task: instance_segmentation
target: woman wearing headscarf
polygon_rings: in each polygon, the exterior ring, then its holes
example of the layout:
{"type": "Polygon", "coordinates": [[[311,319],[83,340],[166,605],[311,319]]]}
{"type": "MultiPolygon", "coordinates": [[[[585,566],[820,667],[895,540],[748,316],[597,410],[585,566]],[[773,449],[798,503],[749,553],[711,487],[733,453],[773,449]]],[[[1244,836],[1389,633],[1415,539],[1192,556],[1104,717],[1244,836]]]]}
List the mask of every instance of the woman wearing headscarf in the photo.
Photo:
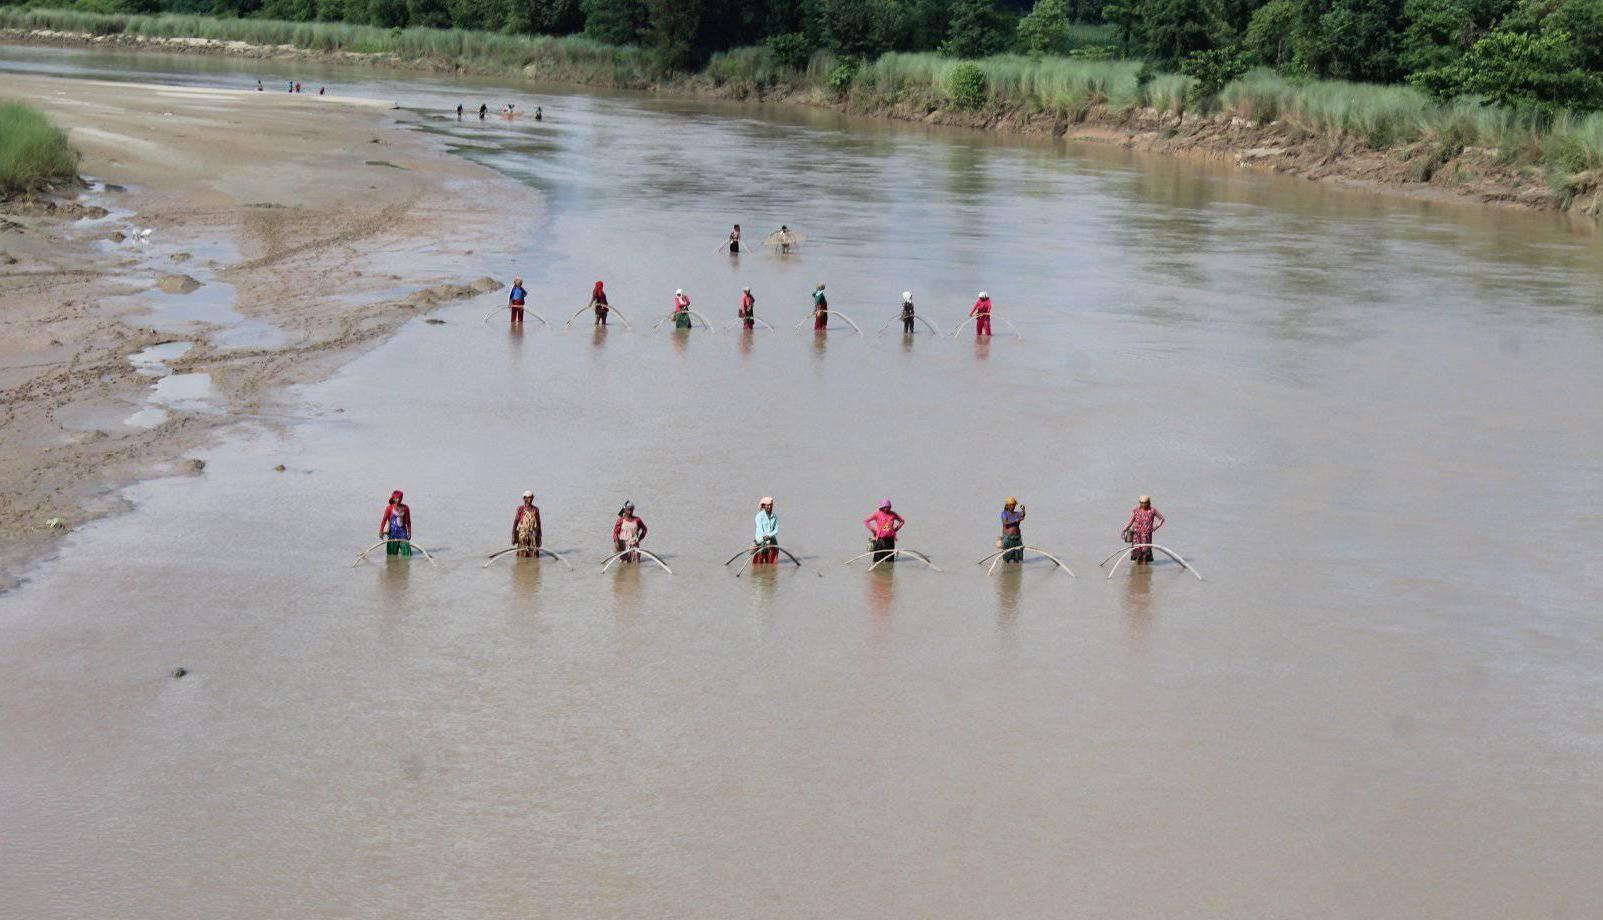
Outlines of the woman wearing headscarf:
{"type": "Polygon", "coordinates": [[[755,323],[755,299],[750,287],[746,286],[743,291],[737,316],[742,320],[744,328],[748,330],[754,329],[755,323]]]}
{"type": "Polygon", "coordinates": [[[527,293],[521,277],[516,277],[509,293],[509,308],[511,316],[510,323],[514,325],[521,325],[524,321],[525,304],[527,293]]]}
{"type": "Polygon", "coordinates": [[[412,524],[409,506],[403,502],[403,492],[395,489],[392,493],[381,517],[379,538],[386,541],[386,556],[410,557],[411,551],[410,541],[412,533],[412,524]]]}
{"type": "Polygon", "coordinates": [[[610,309],[602,280],[598,280],[594,285],[592,293],[591,302],[595,317],[594,325],[606,326],[610,309]]]}
{"type": "Polygon", "coordinates": [[[827,330],[829,312],[828,303],[825,293],[825,287],[824,283],[818,283],[812,295],[813,305],[814,331],[827,330]]]}
{"type": "MultiPolygon", "coordinates": [[[[634,515],[635,505],[630,501],[626,501],[620,510],[612,534],[615,553],[621,553],[637,548],[645,539],[647,532],[646,522],[634,515]]],[[[629,552],[622,558],[624,562],[638,562],[638,553],[629,552]]]]}
{"type": "Polygon", "coordinates": [[[1001,531],[1000,548],[1007,550],[1002,557],[1004,563],[1023,563],[1022,521],[1026,518],[1026,510],[1015,498],[1010,496],[1006,500],[1000,515],[1001,531]]]}
{"type": "Polygon", "coordinates": [[[910,291],[903,291],[900,317],[904,334],[913,334],[915,330],[916,309],[910,291]]]}
{"type": "Polygon", "coordinates": [[[738,255],[741,250],[741,228],[738,223],[733,225],[733,228],[728,237],[728,250],[731,255],[738,255]]]}
{"type": "Polygon", "coordinates": [[[992,326],[991,321],[992,303],[987,292],[981,291],[975,304],[971,310],[969,316],[975,318],[976,337],[986,336],[992,336],[992,326]]]}
{"type": "Polygon", "coordinates": [[[675,328],[680,329],[692,329],[692,323],[690,311],[691,301],[682,289],[677,289],[675,293],[673,316],[675,328]]]}
{"type": "Polygon", "coordinates": [[[522,501],[516,510],[512,530],[512,544],[518,548],[518,557],[529,558],[537,556],[542,545],[542,526],[539,508],[534,503],[534,495],[532,491],[525,491],[522,496],[522,501]]]}
{"type": "Polygon", "coordinates": [[[877,564],[894,552],[898,533],[906,523],[900,515],[893,511],[891,501],[887,498],[880,503],[878,510],[863,521],[870,534],[874,555],[872,561],[877,564]]]}
{"type": "Polygon", "coordinates": [[[1130,551],[1132,564],[1143,565],[1151,563],[1153,559],[1153,552],[1149,546],[1139,546],[1139,544],[1150,544],[1157,529],[1161,528],[1165,522],[1164,516],[1152,506],[1150,495],[1141,495],[1132,513],[1123,534],[1125,542],[1138,545],[1130,551]]]}

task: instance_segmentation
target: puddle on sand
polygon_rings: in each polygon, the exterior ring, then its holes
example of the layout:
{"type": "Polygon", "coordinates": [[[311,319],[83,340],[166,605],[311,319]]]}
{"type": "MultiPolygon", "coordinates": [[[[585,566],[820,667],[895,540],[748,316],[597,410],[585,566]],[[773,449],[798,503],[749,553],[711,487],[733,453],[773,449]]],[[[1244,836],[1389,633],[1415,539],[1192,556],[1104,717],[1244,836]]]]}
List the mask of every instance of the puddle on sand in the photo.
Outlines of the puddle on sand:
{"type": "Polygon", "coordinates": [[[216,412],[220,411],[210,403],[214,392],[210,373],[184,373],[167,376],[159,380],[154,386],[151,401],[175,410],[187,411],[216,412]]]}
{"type": "Polygon", "coordinates": [[[183,341],[174,341],[151,346],[130,356],[129,360],[142,375],[156,377],[164,377],[172,373],[166,362],[176,360],[192,349],[194,343],[183,341]]]}
{"type": "Polygon", "coordinates": [[[146,398],[148,405],[124,419],[124,424],[136,427],[151,428],[165,422],[173,411],[216,413],[222,411],[211,402],[214,392],[211,376],[207,373],[174,373],[166,362],[177,360],[192,349],[193,343],[185,341],[174,341],[151,346],[128,357],[141,375],[158,378],[146,398]]]}

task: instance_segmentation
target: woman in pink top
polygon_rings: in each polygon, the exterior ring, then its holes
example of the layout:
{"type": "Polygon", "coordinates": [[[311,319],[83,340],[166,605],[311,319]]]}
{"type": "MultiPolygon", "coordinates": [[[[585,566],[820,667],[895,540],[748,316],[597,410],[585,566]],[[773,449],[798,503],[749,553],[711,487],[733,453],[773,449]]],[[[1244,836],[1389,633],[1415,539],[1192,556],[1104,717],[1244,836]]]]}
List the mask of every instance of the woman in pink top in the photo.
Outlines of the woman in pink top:
{"type": "Polygon", "coordinates": [[[881,502],[877,511],[863,521],[871,536],[874,563],[878,563],[895,551],[897,535],[905,524],[905,520],[898,514],[893,511],[891,501],[887,498],[881,502]]]}
{"type": "Polygon", "coordinates": [[[979,293],[978,298],[969,315],[975,319],[976,336],[992,336],[991,321],[992,303],[987,293],[983,291],[979,293]]]}

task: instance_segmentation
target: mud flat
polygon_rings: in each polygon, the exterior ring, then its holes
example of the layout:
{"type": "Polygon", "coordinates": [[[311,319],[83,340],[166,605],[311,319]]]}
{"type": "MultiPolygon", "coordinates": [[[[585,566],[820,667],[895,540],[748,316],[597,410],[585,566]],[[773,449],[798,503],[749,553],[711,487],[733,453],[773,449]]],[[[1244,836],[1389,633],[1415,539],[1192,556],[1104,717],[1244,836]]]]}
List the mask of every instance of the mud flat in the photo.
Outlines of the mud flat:
{"type": "Polygon", "coordinates": [[[483,294],[511,275],[517,235],[505,231],[538,212],[536,192],[447,153],[435,141],[406,127],[411,117],[366,100],[8,76],[1,95],[34,103],[64,128],[83,156],[84,187],[0,204],[0,587],[14,583],[20,567],[81,521],[117,509],[116,487],[141,477],[194,470],[184,456],[225,424],[293,417],[297,408],[283,387],[317,380],[435,305],[483,294]],[[170,361],[135,359],[152,345],[191,343],[170,361]]]}

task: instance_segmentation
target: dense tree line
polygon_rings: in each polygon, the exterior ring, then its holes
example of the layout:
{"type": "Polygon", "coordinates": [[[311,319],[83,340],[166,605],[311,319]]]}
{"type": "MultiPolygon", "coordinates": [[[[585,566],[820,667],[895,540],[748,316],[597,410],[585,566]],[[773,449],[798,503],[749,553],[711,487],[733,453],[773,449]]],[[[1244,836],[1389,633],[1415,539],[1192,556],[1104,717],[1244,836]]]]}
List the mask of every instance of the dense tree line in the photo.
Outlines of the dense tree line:
{"type": "Polygon", "coordinates": [[[1270,67],[1288,75],[1385,83],[1406,81],[1443,99],[1470,96],[1547,115],[1562,109],[1603,109],[1603,0],[190,0],[188,0],[78,0],[78,7],[103,12],[197,12],[228,16],[353,22],[383,27],[426,26],[554,35],[581,34],[606,43],[649,47],[665,69],[694,69],[715,51],[765,43],[782,63],[801,68],[821,49],[844,58],[870,59],[888,51],[936,51],[965,59],[1004,52],[1139,57],[1156,70],[1176,70],[1196,76],[1206,88],[1219,86],[1252,67],[1270,67]],[[1086,46],[1084,23],[1109,26],[1100,45],[1086,46]]]}

